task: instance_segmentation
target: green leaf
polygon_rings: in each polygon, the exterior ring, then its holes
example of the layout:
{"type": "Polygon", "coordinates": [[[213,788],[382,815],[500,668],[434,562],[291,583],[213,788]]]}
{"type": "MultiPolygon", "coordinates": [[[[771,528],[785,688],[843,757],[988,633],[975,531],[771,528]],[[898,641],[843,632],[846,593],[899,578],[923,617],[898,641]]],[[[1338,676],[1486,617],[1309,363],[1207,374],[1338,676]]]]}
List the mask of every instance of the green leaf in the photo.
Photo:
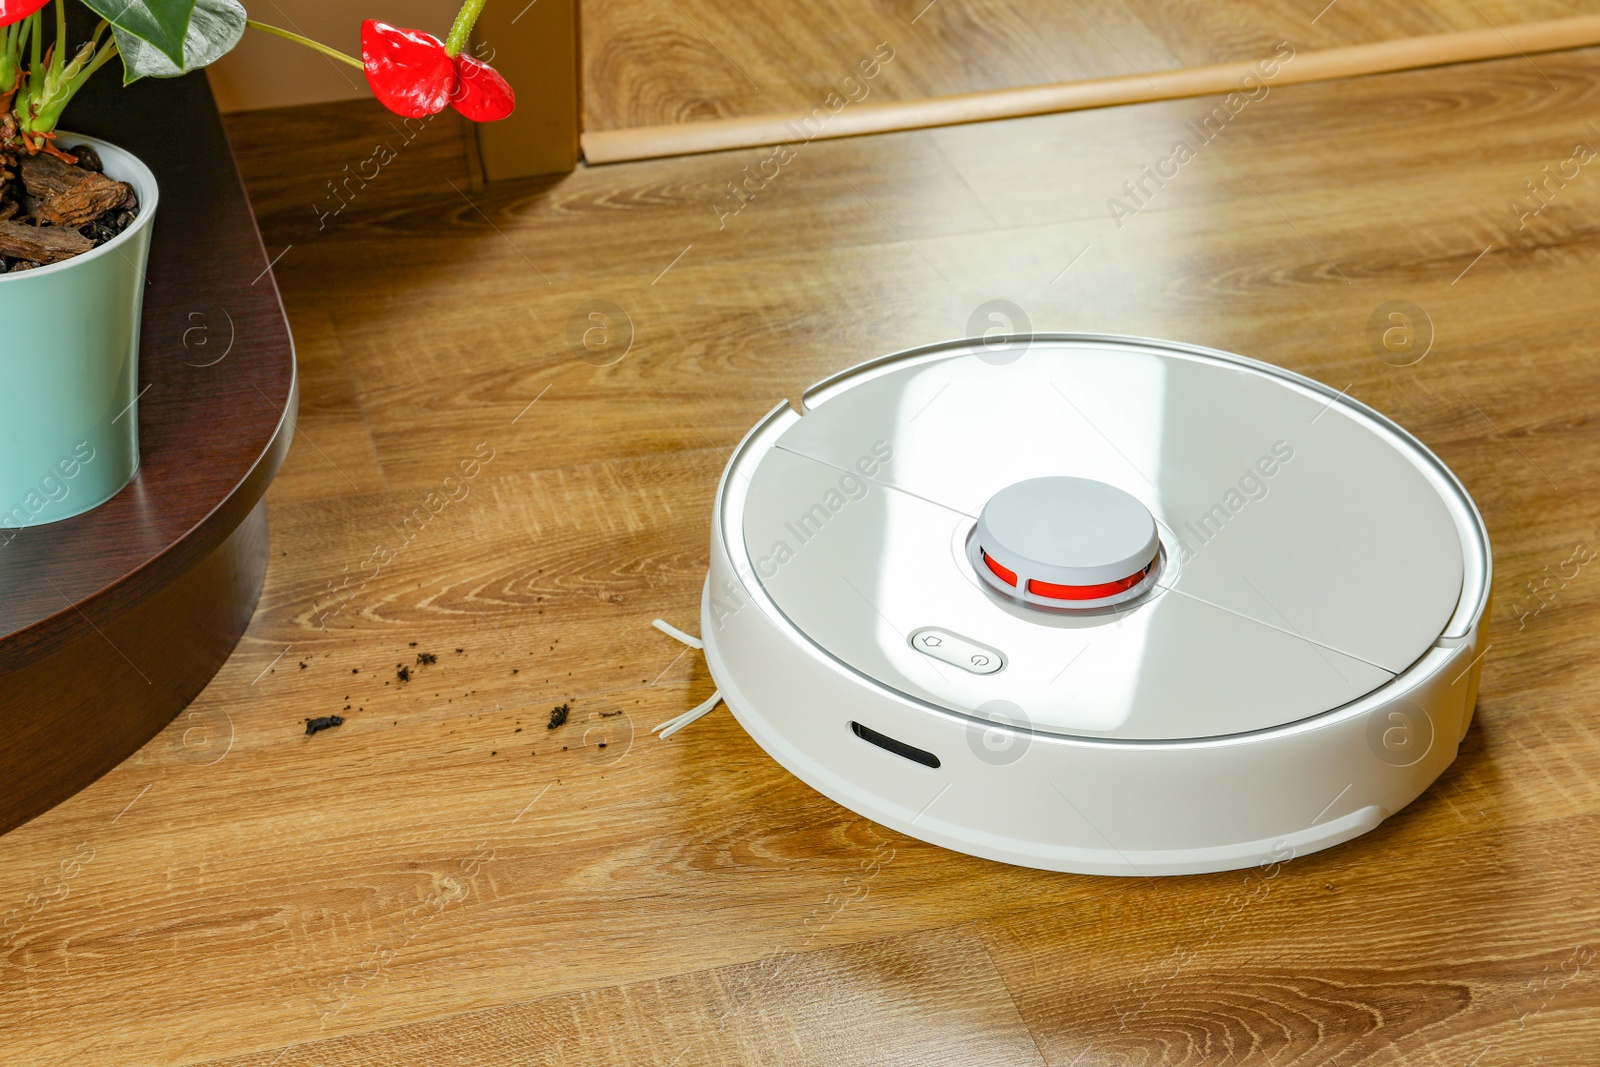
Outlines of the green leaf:
{"type": "Polygon", "coordinates": [[[245,31],[247,15],[244,7],[236,0],[196,0],[184,41],[182,62],[175,64],[161,51],[118,26],[113,27],[118,49],[123,59],[125,84],[143,77],[174,77],[195,69],[206,67],[234,48],[245,31]]]}
{"type": "Polygon", "coordinates": [[[185,38],[196,0],[84,0],[86,6],[109,22],[117,33],[120,51],[121,41],[131,36],[154,47],[179,66],[183,66],[185,38]]]}

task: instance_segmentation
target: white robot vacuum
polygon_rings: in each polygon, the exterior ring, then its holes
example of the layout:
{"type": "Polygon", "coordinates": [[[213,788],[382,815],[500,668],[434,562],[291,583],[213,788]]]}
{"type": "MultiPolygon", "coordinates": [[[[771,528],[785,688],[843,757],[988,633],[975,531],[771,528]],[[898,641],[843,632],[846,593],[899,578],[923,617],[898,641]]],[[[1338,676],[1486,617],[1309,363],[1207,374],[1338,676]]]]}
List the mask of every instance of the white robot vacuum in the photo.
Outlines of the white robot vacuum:
{"type": "Polygon", "coordinates": [[[1451,763],[1474,710],[1492,571],[1488,536],[1476,507],[1454,475],[1421,443],[1380,414],[1314,381],[1249,358],[1182,344],[1111,336],[1060,334],[939,344],[866,363],[810,388],[797,409],[782,403],[746,436],[727,466],[716,499],[701,631],[710,672],[737,721],[786,769],[839,804],[907,835],[976,856],[1048,870],[1121,875],[1189,874],[1280,862],[1366,833],[1415,798],[1451,763]]]}

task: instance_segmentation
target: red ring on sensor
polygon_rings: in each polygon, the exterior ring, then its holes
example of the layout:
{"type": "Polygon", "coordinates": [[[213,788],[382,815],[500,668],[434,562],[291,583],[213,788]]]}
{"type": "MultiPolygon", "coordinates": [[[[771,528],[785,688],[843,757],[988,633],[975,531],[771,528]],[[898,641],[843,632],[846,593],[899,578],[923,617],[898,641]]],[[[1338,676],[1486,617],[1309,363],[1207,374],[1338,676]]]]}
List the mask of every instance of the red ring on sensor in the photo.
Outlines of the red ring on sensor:
{"type": "MultiPolygon", "coordinates": [[[[1030,578],[1027,584],[1027,591],[1034,595],[1055,599],[1078,601],[1099,599],[1123,592],[1139,584],[1151,570],[1152,563],[1142,570],[1125,578],[1113,582],[1087,586],[1074,586],[1049,583],[1030,578]]],[[[990,561],[991,569],[996,566],[990,561]]]]}
{"type": "Polygon", "coordinates": [[[1017,583],[1017,574],[999,564],[980,548],[980,553],[987,567],[1007,584],[1015,587],[1017,583]]]}

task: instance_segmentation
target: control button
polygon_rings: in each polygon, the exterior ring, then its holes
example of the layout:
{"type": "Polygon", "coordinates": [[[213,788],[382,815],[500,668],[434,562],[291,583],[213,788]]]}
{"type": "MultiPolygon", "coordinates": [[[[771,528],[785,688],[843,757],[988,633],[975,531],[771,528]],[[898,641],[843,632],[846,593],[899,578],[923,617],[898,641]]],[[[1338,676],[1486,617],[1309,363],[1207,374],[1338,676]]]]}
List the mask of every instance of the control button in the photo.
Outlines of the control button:
{"type": "Polygon", "coordinates": [[[913,632],[909,642],[913,648],[931,657],[976,674],[984,675],[996,673],[1006,665],[1006,658],[999,651],[979,644],[961,636],[937,627],[925,627],[913,632]]]}

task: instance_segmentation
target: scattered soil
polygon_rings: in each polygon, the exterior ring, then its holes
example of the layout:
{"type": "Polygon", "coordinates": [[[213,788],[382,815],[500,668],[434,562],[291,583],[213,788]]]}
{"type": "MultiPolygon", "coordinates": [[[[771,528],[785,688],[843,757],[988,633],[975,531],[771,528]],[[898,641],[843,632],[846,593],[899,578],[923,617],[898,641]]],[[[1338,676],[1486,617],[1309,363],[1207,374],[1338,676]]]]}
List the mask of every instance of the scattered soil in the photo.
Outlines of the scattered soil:
{"type": "Polygon", "coordinates": [[[402,664],[397,664],[397,676],[400,681],[408,683],[411,677],[409,666],[402,664]]]}
{"type": "Polygon", "coordinates": [[[342,716],[335,715],[306,719],[306,735],[313,735],[322,730],[342,725],[345,720],[342,716]]]}
{"type": "Polygon", "coordinates": [[[565,703],[552,709],[547,727],[548,730],[553,730],[563,725],[567,722],[570,710],[569,706],[565,703]]]}
{"type": "Polygon", "coordinates": [[[437,658],[436,654],[427,652],[418,653],[416,661],[418,665],[431,665],[437,663],[437,658]]]}
{"type": "Polygon", "coordinates": [[[125,230],[139,214],[139,202],[131,185],[107,177],[93,148],[77,146],[66,152],[78,160],[74,164],[46,153],[14,155],[0,147],[0,273],[17,272],[72,258],[107,242],[125,230]]]}

